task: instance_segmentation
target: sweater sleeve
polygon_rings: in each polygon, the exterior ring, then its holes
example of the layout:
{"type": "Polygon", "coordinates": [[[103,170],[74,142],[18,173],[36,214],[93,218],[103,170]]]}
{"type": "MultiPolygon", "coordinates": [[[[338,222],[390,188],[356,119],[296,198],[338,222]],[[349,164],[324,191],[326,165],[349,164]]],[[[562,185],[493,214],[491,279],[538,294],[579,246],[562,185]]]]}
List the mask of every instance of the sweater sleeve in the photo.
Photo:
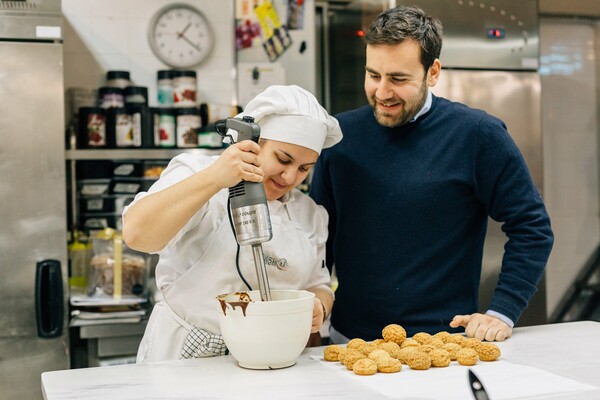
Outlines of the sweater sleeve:
{"type": "Polygon", "coordinates": [[[328,231],[328,238],[325,251],[326,255],[325,260],[329,270],[331,273],[335,260],[335,255],[333,251],[332,243],[335,237],[336,223],[336,211],[332,193],[332,186],[330,182],[330,177],[327,166],[328,165],[327,158],[328,151],[326,148],[320,156],[314,169],[310,187],[310,195],[316,203],[323,206],[327,212],[329,218],[328,231]]]}
{"type": "Polygon", "coordinates": [[[505,125],[495,118],[485,115],[480,122],[476,142],[476,153],[474,173],[476,195],[484,205],[489,216],[502,224],[502,230],[508,238],[505,248],[500,276],[495,291],[488,309],[504,315],[516,323],[537,289],[537,285],[543,274],[553,243],[553,235],[550,225],[550,220],[540,195],[533,182],[525,162],[519,150],[507,131],[505,125]]]}

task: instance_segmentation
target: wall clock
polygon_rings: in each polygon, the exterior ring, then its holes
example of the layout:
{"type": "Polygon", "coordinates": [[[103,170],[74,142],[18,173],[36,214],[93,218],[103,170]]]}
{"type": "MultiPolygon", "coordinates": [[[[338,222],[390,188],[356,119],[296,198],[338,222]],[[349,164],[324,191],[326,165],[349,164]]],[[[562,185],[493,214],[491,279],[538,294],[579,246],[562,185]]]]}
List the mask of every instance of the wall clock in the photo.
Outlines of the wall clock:
{"type": "Polygon", "coordinates": [[[148,32],[148,41],[153,52],[164,64],[177,69],[185,69],[197,66],[207,58],[213,46],[214,38],[212,30],[207,20],[201,11],[187,4],[175,3],[166,6],[157,11],[150,22],[148,32]]]}

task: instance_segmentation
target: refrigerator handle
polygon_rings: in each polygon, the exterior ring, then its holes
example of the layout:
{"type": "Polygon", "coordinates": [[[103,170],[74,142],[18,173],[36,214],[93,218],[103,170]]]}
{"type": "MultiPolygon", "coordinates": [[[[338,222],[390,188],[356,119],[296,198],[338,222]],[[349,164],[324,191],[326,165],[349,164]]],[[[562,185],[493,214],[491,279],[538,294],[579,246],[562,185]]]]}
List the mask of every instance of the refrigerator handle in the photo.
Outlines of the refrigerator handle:
{"type": "Polygon", "coordinates": [[[49,259],[37,262],[36,269],[35,297],[36,317],[38,336],[42,338],[52,338],[62,336],[64,308],[63,287],[61,267],[60,261],[49,259]]]}

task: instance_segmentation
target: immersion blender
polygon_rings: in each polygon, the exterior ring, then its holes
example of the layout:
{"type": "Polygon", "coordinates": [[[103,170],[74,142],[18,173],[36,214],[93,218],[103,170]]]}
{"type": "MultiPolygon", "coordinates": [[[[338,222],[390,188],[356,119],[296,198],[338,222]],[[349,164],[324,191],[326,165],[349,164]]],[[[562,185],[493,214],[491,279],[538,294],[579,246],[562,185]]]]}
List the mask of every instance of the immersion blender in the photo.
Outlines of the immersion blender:
{"type": "MultiPolygon", "coordinates": [[[[265,268],[262,243],[271,240],[272,236],[271,222],[263,182],[254,182],[242,181],[229,189],[229,199],[235,236],[239,246],[251,245],[253,254],[260,294],[262,301],[271,301],[271,295],[267,272],[265,268]]],[[[257,143],[260,135],[260,126],[254,122],[254,118],[245,115],[242,119],[232,117],[217,121],[215,124],[217,132],[223,136],[228,136],[233,144],[233,138],[227,134],[228,128],[238,132],[238,142],[244,140],[251,140],[257,143]]]]}

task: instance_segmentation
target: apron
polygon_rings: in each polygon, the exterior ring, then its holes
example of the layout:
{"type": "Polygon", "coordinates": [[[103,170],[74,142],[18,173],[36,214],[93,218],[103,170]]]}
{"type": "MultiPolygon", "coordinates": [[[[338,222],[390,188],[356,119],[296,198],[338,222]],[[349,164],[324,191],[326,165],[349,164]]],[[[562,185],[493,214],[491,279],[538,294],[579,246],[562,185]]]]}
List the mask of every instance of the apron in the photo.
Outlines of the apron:
{"type": "MultiPolygon", "coordinates": [[[[226,347],[220,335],[219,314],[222,310],[216,297],[221,294],[248,290],[237,273],[235,264],[236,242],[226,212],[211,238],[208,248],[191,267],[177,279],[163,289],[164,300],[155,305],[138,352],[137,363],[144,362],[219,355],[228,353],[226,347]]],[[[267,272],[271,289],[306,289],[315,265],[320,265],[321,260],[317,260],[317,247],[310,242],[307,234],[295,219],[286,203],[275,201],[269,203],[273,236],[272,240],[262,244],[267,272]]],[[[258,285],[251,246],[241,246],[239,262],[241,272],[253,289],[258,289],[258,285]]]]}

